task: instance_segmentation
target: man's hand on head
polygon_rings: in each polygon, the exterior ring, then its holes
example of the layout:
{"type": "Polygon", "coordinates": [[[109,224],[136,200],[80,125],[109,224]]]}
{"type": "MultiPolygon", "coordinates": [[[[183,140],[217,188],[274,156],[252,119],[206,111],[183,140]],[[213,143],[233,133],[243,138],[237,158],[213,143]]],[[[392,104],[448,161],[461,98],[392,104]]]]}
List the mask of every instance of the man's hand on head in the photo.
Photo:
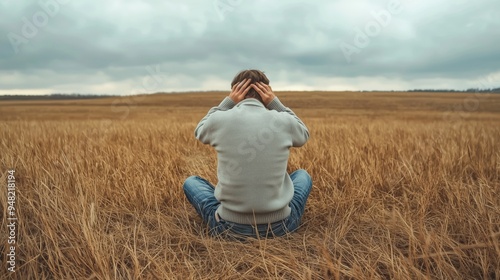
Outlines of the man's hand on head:
{"type": "Polygon", "coordinates": [[[268,85],[262,82],[256,82],[258,83],[251,84],[251,87],[259,93],[266,107],[267,107],[272,100],[276,97],[272,90],[272,88],[268,85]]]}
{"type": "Polygon", "coordinates": [[[232,88],[232,90],[229,96],[233,102],[238,103],[243,100],[248,92],[251,88],[250,84],[251,80],[252,79],[247,79],[235,84],[232,88]]]}

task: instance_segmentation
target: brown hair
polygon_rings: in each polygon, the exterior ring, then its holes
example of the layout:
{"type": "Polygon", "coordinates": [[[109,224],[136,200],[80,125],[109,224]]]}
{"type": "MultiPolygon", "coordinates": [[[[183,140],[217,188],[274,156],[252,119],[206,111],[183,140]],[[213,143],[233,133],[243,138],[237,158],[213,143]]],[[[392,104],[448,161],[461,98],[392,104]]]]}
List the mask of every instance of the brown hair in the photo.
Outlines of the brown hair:
{"type": "MultiPolygon", "coordinates": [[[[231,83],[231,88],[237,83],[246,79],[251,79],[251,84],[258,82],[262,82],[268,85],[269,85],[269,80],[263,71],[252,69],[248,70],[244,70],[238,73],[233,79],[231,83]]],[[[259,100],[260,102],[264,104],[264,103],[259,93],[257,92],[252,88],[247,92],[245,98],[255,98],[259,100]]]]}

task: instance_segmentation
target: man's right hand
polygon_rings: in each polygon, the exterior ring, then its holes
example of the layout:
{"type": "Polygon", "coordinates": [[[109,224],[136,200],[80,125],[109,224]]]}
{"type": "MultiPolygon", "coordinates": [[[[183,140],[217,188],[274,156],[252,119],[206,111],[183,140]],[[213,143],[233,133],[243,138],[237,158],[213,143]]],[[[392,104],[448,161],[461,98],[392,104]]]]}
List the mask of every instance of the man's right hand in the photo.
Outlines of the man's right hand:
{"type": "Polygon", "coordinates": [[[258,92],[261,97],[266,107],[267,107],[272,100],[276,97],[272,90],[272,88],[268,85],[262,82],[257,82],[253,84],[251,84],[251,87],[258,92]]]}
{"type": "Polygon", "coordinates": [[[243,100],[248,92],[251,88],[249,85],[251,81],[251,79],[247,79],[235,84],[232,88],[232,90],[229,96],[233,102],[238,103],[243,100]]]}

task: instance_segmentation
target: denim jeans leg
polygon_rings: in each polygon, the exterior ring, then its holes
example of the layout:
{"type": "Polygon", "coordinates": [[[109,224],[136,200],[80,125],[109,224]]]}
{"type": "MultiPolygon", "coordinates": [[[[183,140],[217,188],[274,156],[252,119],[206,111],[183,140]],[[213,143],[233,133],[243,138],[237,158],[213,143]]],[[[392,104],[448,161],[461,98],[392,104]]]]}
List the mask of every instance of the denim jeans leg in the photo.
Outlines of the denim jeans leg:
{"type": "Polygon", "coordinates": [[[213,229],[219,225],[215,219],[215,210],[219,207],[220,203],[214,196],[214,188],[212,184],[206,180],[200,177],[196,176],[192,176],[187,178],[183,185],[183,189],[186,196],[189,202],[191,203],[203,220],[205,222],[209,225],[210,229],[213,229]]]}
{"type": "Polygon", "coordinates": [[[299,227],[301,219],[305,209],[306,203],[312,188],[312,181],[311,177],[306,170],[300,169],[290,174],[294,187],[294,195],[291,202],[290,201],[291,212],[290,216],[286,220],[286,227],[289,232],[295,231],[299,227]]]}
{"type": "Polygon", "coordinates": [[[312,187],[312,181],[310,175],[304,170],[298,170],[290,174],[294,187],[294,195],[290,203],[291,213],[289,217],[282,221],[274,223],[270,225],[259,225],[255,226],[238,224],[226,221],[222,219],[218,223],[215,219],[215,212],[221,203],[214,197],[214,188],[212,184],[203,178],[196,176],[192,176],[186,179],[183,188],[188,201],[193,205],[197,212],[210,227],[211,233],[215,235],[230,231],[243,237],[260,235],[261,237],[280,236],[296,230],[300,224],[301,218],[304,212],[305,206],[312,187]]]}

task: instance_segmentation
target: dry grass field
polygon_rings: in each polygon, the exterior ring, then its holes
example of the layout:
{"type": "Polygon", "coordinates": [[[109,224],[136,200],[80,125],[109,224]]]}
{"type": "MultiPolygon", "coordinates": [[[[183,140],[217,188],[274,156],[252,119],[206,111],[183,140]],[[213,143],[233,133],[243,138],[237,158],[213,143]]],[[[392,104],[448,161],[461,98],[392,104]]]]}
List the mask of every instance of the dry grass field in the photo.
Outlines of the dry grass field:
{"type": "Polygon", "coordinates": [[[304,168],[313,176],[313,187],[300,230],[285,237],[239,242],[210,237],[200,219],[185,198],[181,187],[185,177],[198,174],[216,183],[216,154],[210,147],[200,144],[194,137],[194,127],[211,107],[217,105],[227,93],[214,92],[62,101],[0,101],[0,137],[1,279],[500,279],[500,95],[415,93],[281,92],[276,93],[285,105],[293,109],[309,128],[312,137],[304,147],[292,150],[288,170],[304,168]],[[7,170],[15,169],[17,230],[16,273],[7,272],[7,170]]]}

